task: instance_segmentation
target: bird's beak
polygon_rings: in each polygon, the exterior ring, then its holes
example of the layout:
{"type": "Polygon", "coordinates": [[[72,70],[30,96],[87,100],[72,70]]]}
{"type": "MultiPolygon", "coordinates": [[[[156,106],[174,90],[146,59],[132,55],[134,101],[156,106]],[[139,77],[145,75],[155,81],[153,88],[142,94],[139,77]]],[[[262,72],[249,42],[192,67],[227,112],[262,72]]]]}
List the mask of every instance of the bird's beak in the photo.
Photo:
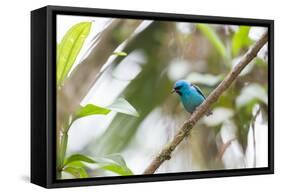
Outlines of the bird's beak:
{"type": "Polygon", "coordinates": [[[173,88],[171,91],[171,93],[173,93],[177,91],[173,88]]]}

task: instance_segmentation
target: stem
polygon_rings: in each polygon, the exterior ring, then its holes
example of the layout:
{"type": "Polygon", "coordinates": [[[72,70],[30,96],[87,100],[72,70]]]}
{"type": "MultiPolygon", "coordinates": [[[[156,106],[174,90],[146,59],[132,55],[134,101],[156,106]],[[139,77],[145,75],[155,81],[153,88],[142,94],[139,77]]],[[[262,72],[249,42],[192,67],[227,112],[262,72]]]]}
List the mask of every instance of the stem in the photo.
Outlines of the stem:
{"type": "Polygon", "coordinates": [[[153,174],[160,166],[163,162],[171,158],[171,154],[179,144],[184,138],[189,136],[191,130],[197,122],[207,111],[210,107],[210,105],[217,101],[224,91],[228,89],[232,83],[236,80],[241,71],[254,59],[259,51],[266,43],[268,39],[268,33],[266,32],[247,52],[242,58],[238,64],[230,71],[224,79],[212,92],[208,97],[196,110],[190,117],[182,126],[171,142],[166,145],[162,150],[153,160],[146,169],[143,174],[153,174]]]}
{"type": "Polygon", "coordinates": [[[256,144],[255,125],[256,119],[261,110],[260,107],[254,116],[251,123],[252,127],[253,141],[254,156],[253,159],[253,167],[256,167],[256,144]]]}
{"type": "Polygon", "coordinates": [[[64,162],[67,148],[68,140],[68,133],[69,129],[76,118],[75,118],[73,119],[72,119],[68,126],[67,125],[66,129],[62,129],[62,135],[60,143],[58,149],[58,155],[57,160],[58,158],[57,169],[57,176],[59,180],[61,178],[61,174],[64,166],[64,162]]]}
{"type": "Polygon", "coordinates": [[[63,167],[65,157],[66,153],[67,146],[68,140],[68,132],[66,131],[65,130],[62,134],[61,140],[58,150],[59,150],[58,153],[58,160],[57,173],[57,177],[60,179],[61,178],[61,174],[63,167]]]}
{"type": "Polygon", "coordinates": [[[62,136],[61,145],[60,160],[61,158],[60,163],[60,167],[62,170],[63,166],[64,160],[66,153],[67,146],[68,140],[68,133],[66,132],[64,132],[62,136]]]}

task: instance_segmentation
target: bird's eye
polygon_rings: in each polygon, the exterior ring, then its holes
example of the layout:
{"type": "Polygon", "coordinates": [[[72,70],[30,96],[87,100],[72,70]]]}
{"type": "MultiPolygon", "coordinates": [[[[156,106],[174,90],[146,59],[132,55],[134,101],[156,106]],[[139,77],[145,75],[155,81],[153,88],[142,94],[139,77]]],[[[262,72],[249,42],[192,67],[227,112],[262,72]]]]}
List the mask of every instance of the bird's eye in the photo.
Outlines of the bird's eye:
{"type": "Polygon", "coordinates": [[[182,86],[178,86],[174,88],[177,90],[180,90],[178,89],[182,88],[182,86]]]}

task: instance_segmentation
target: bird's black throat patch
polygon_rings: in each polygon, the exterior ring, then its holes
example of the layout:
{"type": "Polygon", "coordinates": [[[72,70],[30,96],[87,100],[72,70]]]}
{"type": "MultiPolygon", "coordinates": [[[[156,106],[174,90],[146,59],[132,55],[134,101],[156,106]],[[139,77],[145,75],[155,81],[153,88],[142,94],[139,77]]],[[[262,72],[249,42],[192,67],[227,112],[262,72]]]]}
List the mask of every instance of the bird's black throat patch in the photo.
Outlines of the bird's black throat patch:
{"type": "Polygon", "coordinates": [[[181,92],[177,90],[176,92],[181,96],[182,96],[182,92],[181,92]]]}

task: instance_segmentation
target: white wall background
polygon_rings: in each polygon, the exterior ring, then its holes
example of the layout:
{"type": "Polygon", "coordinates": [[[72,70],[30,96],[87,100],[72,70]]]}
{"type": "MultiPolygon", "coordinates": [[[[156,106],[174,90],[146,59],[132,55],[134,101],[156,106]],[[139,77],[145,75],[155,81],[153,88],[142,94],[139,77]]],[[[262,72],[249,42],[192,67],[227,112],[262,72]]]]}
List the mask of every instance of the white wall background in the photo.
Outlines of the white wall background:
{"type": "Polygon", "coordinates": [[[0,89],[1,93],[0,98],[0,123],[0,192],[3,193],[60,193],[114,193],[170,193],[174,192],[197,193],[211,193],[215,192],[220,193],[264,193],[271,190],[276,193],[281,190],[280,186],[281,174],[281,156],[280,152],[281,144],[279,138],[281,134],[280,130],[281,122],[278,118],[281,113],[280,102],[276,100],[275,105],[276,124],[275,127],[275,146],[276,150],[275,155],[275,175],[267,175],[211,179],[192,180],[165,182],[132,184],[91,187],[86,187],[66,189],[46,190],[29,183],[30,159],[30,57],[30,11],[37,8],[47,5],[59,5],[134,10],[193,14],[256,18],[275,19],[275,68],[276,84],[275,99],[281,99],[281,93],[278,84],[281,80],[280,54],[281,48],[280,42],[281,26],[281,19],[280,6],[276,0],[269,0],[260,2],[256,1],[234,0],[230,1],[220,0],[205,1],[201,0],[175,0],[171,1],[131,0],[116,1],[112,0],[93,1],[93,0],[74,1],[64,0],[57,1],[53,0],[27,0],[23,1],[9,0],[1,2],[0,13],[1,18],[0,37],[0,89]]]}

